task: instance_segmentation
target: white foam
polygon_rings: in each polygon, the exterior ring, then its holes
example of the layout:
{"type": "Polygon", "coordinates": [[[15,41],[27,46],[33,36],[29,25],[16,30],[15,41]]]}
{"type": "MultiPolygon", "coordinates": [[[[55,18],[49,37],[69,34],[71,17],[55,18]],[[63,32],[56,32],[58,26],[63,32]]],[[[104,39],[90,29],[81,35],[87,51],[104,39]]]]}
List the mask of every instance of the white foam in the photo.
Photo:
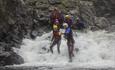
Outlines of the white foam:
{"type": "Polygon", "coordinates": [[[74,49],[75,57],[73,58],[73,62],[71,63],[68,62],[68,50],[66,43],[66,41],[63,37],[62,39],[60,48],[61,50],[61,54],[59,54],[57,53],[57,49],[56,45],[53,49],[54,50],[54,54],[52,54],[46,50],[43,50],[43,47],[47,49],[49,49],[50,43],[51,32],[49,33],[47,33],[40,37],[38,37],[34,40],[26,39],[23,40],[23,43],[20,49],[19,48],[17,52],[15,48],[15,51],[24,58],[25,64],[22,65],[55,65],[60,66],[61,63],[61,66],[69,66],[86,67],[114,67],[115,65],[115,37],[115,33],[108,33],[105,31],[97,31],[95,32],[89,31],[86,33],[82,33],[78,32],[78,33],[74,33],[75,44],[75,48],[79,48],[79,50],[77,53],[74,49]],[[77,36],[75,35],[77,34],[77,36]]]}

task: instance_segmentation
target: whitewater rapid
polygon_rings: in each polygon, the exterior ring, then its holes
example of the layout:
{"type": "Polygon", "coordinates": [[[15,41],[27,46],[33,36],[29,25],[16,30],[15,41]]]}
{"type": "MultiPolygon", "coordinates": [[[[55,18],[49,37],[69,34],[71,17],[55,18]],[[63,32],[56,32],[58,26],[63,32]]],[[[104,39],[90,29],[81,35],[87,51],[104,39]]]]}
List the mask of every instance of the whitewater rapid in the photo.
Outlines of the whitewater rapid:
{"type": "Polygon", "coordinates": [[[68,62],[68,49],[66,44],[66,40],[62,37],[60,49],[61,50],[61,54],[58,54],[57,51],[57,46],[56,46],[53,48],[54,52],[54,54],[53,54],[50,52],[48,50],[51,43],[51,32],[49,33],[45,33],[41,36],[40,37],[38,36],[35,40],[27,39],[23,39],[23,42],[20,49],[14,49],[16,53],[17,53],[21,56],[22,56],[25,62],[25,63],[21,65],[25,65],[43,65],[67,66],[88,67],[114,67],[115,65],[115,33],[108,33],[105,31],[99,31],[91,32],[93,31],[89,31],[85,33],[79,32],[74,32],[75,45],[75,49],[74,50],[75,56],[72,63],[68,62]],[[78,52],[76,49],[77,47],[79,50],[78,52]]]}

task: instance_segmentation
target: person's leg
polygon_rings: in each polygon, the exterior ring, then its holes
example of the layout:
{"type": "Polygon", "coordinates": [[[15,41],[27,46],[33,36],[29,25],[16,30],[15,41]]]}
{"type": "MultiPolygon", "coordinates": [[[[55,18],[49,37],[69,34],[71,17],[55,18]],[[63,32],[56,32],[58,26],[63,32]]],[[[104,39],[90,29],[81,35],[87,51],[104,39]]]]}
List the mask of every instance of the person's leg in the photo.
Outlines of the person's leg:
{"type": "Polygon", "coordinates": [[[60,53],[60,48],[61,40],[59,40],[57,44],[57,48],[59,55],[60,53]]]}
{"type": "Polygon", "coordinates": [[[56,42],[57,41],[53,41],[53,42],[50,47],[50,50],[53,54],[53,47],[55,46],[56,42]]]}
{"type": "Polygon", "coordinates": [[[72,40],[71,45],[71,55],[74,56],[73,49],[74,51],[74,40],[72,40]]]}
{"type": "Polygon", "coordinates": [[[73,49],[74,51],[74,45],[72,45],[71,48],[71,56],[75,57],[74,56],[73,49]]]}
{"type": "Polygon", "coordinates": [[[71,49],[70,42],[67,42],[68,47],[68,51],[70,63],[72,60],[71,53],[71,49]]]}
{"type": "Polygon", "coordinates": [[[53,43],[50,47],[50,50],[52,54],[53,52],[53,45],[54,47],[53,43]]]}

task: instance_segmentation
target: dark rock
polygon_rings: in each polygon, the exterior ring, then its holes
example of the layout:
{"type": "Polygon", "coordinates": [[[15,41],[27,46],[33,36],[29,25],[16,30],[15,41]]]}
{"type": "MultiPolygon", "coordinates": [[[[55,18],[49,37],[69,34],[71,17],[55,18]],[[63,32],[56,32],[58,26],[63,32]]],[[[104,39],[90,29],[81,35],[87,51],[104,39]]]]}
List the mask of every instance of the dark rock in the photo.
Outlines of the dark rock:
{"type": "Polygon", "coordinates": [[[61,0],[49,0],[49,3],[54,5],[55,4],[61,4],[61,0]]]}
{"type": "Polygon", "coordinates": [[[44,24],[44,26],[49,24],[48,21],[49,21],[49,17],[44,13],[41,13],[38,18],[39,23],[42,27],[44,24]]]}
{"type": "Polygon", "coordinates": [[[92,26],[91,25],[90,30],[95,31],[99,30],[99,28],[95,26],[92,26]]]}
{"type": "Polygon", "coordinates": [[[87,27],[90,27],[91,30],[96,30],[103,29],[109,31],[108,27],[109,29],[110,27],[110,26],[114,24],[114,18],[111,17],[115,16],[114,14],[113,16],[113,13],[111,12],[115,11],[111,8],[113,8],[112,4],[113,5],[111,1],[101,0],[102,1],[98,0],[93,1],[91,0],[81,0],[80,3],[80,7],[79,12],[80,10],[80,15],[83,19],[85,22],[87,27]]]}
{"type": "Polygon", "coordinates": [[[5,65],[11,65],[16,64],[20,64],[24,63],[24,61],[22,57],[13,52],[11,52],[11,55],[6,58],[5,59],[5,65]]]}
{"type": "Polygon", "coordinates": [[[29,33],[28,31],[32,29],[33,22],[29,11],[28,10],[28,9],[24,3],[24,1],[22,0],[0,0],[0,16],[1,14],[0,19],[0,49],[1,47],[4,49],[0,50],[0,65],[4,65],[17,64],[23,63],[23,59],[21,58],[22,57],[13,52],[12,47],[17,47],[18,49],[20,45],[22,41],[22,39],[23,39],[25,35],[29,33]]]}
{"type": "Polygon", "coordinates": [[[9,52],[2,52],[0,55],[0,57],[7,57],[11,55],[9,52]]]}
{"type": "Polygon", "coordinates": [[[115,25],[115,16],[111,16],[113,17],[106,18],[112,23],[108,23],[111,25],[115,25]]]}
{"type": "Polygon", "coordinates": [[[34,39],[38,36],[38,32],[34,30],[30,32],[32,33],[30,34],[32,39],[34,39]]]}
{"type": "Polygon", "coordinates": [[[110,32],[115,32],[115,25],[111,25],[107,30],[110,32]]]}
{"type": "Polygon", "coordinates": [[[42,3],[38,2],[36,4],[36,8],[39,9],[43,10],[47,10],[49,6],[50,5],[46,3],[42,3]]]}
{"type": "Polygon", "coordinates": [[[83,1],[80,2],[81,6],[79,7],[81,7],[80,11],[81,15],[80,16],[82,17],[86,24],[86,26],[94,26],[95,21],[95,17],[96,13],[94,9],[93,2],[83,1]]]}
{"type": "Polygon", "coordinates": [[[95,24],[98,28],[103,29],[107,29],[105,28],[110,27],[110,23],[109,20],[105,19],[107,18],[101,17],[99,17],[95,19],[95,24]]]}
{"type": "Polygon", "coordinates": [[[10,46],[5,43],[0,43],[0,65],[2,66],[7,65],[20,64],[24,63],[24,61],[21,56],[20,56],[13,52],[13,49],[10,47],[8,47],[10,46]]]}
{"type": "Polygon", "coordinates": [[[115,10],[112,8],[115,8],[114,5],[115,7],[115,2],[114,4],[115,1],[111,0],[95,0],[94,3],[95,9],[97,13],[97,16],[101,16],[101,17],[106,15],[107,13],[111,14],[109,15],[110,17],[113,13],[114,11],[115,13],[115,10]]]}

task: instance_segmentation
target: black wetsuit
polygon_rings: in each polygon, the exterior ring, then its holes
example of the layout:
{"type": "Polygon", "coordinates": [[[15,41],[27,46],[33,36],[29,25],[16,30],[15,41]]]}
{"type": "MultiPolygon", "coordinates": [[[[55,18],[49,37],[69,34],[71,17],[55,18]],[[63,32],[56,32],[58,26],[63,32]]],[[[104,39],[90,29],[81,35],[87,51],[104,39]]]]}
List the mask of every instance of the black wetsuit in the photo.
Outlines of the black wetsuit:
{"type": "Polygon", "coordinates": [[[67,43],[69,56],[70,61],[72,61],[72,56],[74,56],[73,52],[74,46],[74,42],[75,42],[73,37],[73,33],[70,27],[68,27],[67,29],[66,27],[65,36],[66,40],[67,38],[67,43]]]}

